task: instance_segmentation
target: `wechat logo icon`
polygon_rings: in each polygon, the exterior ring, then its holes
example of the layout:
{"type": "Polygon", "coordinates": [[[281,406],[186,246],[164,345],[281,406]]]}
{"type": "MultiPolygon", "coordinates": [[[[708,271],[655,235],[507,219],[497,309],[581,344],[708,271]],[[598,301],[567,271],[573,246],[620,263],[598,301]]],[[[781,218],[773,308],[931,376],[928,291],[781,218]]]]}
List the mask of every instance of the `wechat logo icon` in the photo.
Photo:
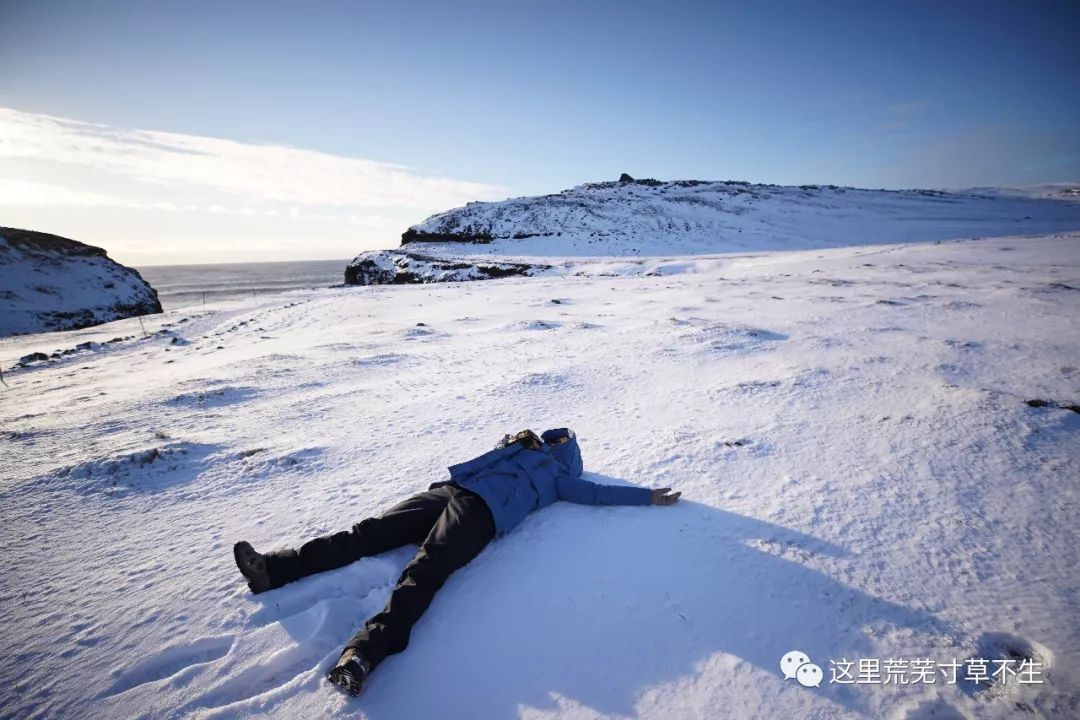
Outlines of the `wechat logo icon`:
{"type": "Polygon", "coordinates": [[[799,651],[790,651],[783,656],[780,661],[780,668],[785,680],[794,679],[801,685],[805,687],[819,687],[823,678],[823,670],[817,665],[812,663],[806,653],[799,651]]]}

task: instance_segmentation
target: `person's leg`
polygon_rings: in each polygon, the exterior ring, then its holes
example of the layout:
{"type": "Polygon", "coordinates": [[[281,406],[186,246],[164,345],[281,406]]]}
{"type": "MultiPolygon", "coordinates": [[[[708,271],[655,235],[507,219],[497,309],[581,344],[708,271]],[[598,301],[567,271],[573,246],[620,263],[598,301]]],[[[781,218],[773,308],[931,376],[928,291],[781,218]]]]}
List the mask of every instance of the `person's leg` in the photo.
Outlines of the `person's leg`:
{"type": "Polygon", "coordinates": [[[375,555],[400,546],[422,543],[453,496],[453,488],[448,485],[416,495],[391,508],[377,518],[368,518],[353,526],[350,531],[342,531],[308,541],[297,550],[275,551],[264,555],[271,587],[275,588],[309,575],[342,567],[364,557],[375,555]]]}
{"type": "Polygon", "coordinates": [[[400,652],[407,647],[412,628],[429,606],[434,596],[452,573],[472,560],[494,536],[495,529],[490,510],[480,497],[470,492],[455,488],[454,496],[445,508],[414,558],[404,570],[385,608],[366,623],[363,629],[348,642],[346,650],[352,649],[360,653],[374,669],[387,655],[400,652]]]}

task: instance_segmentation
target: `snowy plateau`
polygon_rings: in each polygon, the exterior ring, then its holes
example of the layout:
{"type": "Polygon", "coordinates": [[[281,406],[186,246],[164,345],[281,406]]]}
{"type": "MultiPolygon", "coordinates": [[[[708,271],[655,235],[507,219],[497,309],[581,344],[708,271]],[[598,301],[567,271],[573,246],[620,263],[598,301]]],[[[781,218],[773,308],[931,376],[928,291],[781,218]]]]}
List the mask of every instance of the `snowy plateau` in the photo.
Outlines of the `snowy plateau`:
{"type": "Polygon", "coordinates": [[[1080,187],[1066,184],[1036,186],[1024,189],[980,188],[957,192],[933,190],[879,190],[820,185],[782,186],[735,182],[635,180],[627,175],[621,181],[584,184],[556,194],[476,203],[435,215],[403,232],[401,248],[361,252],[344,271],[346,284],[416,283],[472,280],[547,273],[597,272],[596,256],[613,258],[611,270],[649,271],[649,258],[740,251],[786,250],[953,239],[992,235],[1045,233],[1080,228],[1080,187]]]}
{"type": "Polygon", "coordinates": [[[548,265],[541,273],[464,283],[347,286],[208,304],[99,327],[0,339],[0,530],[5,561],[0,578],[0,718],[371,718],[375,720],[480,719],[1080,718],[1080,264],[1080,208],[1066,197],[951,196],[765,187],[715,197],[722,211],[665,193],[685,213],[673,226],[657,222],[658,185],[620,183],[595,192],[650,200],[598,205],[589,224],[560,200],[471,205],[413,228],[482,242],[414,242],[424,253],[548,265]],[[233,565],[231,546],[243,538],[266,550],[345,528],[446,476],[446,466],[488,450],[505,432],[561,426],[577,430],[588,480],[680,489],[684,497],[675,507],[589,507],[560,503],[536,513],[451,578],[415,629],[408,650],[383,662],[356,700],[332,690],[323,678],[347,639],[378,609],[413,551],[407,547],[253,596],[233,565]],[[973,658],[1038,663],[1040,683],[1005,675],[990,682],[831,682],[836,661],[927,659],[939,665],[973,658]],[[793,649],[806,654],[825,671],[819,688],[784,679],[779,661],[793,649]],[[56,359],[17,367],[17,357],[60,351],[56,359]]]}

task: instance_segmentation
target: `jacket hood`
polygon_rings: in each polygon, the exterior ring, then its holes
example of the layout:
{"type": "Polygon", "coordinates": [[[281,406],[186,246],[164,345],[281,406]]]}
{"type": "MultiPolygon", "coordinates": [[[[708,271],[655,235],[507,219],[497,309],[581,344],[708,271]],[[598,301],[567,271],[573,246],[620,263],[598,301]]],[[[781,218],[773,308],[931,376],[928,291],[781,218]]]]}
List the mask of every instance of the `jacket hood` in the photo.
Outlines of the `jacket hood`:
{"type": "Polygon", "coordinates": [[[575,432],[568,428],[556,428],[547,430],[541,434],[541,439],[545,442],[545,447],[560,465],[574,478],[579,478],[583,471],[583,463],[575,432]],[[554,440],[563,437],[568,438],[566,442],[556,445],[549,444],[554,440]]]}

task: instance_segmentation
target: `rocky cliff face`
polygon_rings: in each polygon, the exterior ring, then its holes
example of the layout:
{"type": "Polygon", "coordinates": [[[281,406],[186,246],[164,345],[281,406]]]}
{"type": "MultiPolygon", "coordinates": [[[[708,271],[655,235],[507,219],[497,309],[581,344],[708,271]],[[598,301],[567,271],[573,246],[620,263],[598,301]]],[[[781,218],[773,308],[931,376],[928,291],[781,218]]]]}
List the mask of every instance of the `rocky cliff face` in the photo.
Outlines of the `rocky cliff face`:
{"type": "Polygon", "coordinates": [[[0,227],[0,336],[77,329],[128,317],[162,312],[156,291],[136,272],[107,258],[106,250],[47,233],[0,227]]]}
{"type": "Polygon", "coordinates": [[[397,250],[383,250],[361,253],[345,269],[345,283],[353,285],[406,284],[490,279],[515,275],[531,275],[548,267],[544,265],[493,260],[457,259],[397,250]]]}

